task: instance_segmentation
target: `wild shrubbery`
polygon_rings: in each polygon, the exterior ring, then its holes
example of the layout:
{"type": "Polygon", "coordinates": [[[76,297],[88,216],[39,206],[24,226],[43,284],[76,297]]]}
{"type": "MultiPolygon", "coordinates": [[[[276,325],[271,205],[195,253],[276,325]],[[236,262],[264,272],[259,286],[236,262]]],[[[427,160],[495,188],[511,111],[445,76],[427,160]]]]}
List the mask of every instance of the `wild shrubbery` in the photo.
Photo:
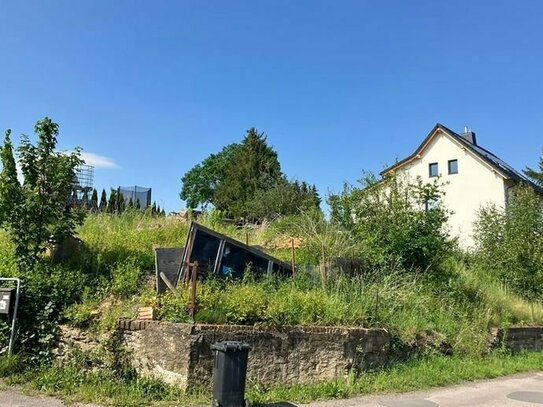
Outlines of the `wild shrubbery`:
{"type": "Polygon", "coordinates": [[[446,223],[449,215],[441,203],[442,194],[439,183],[423,183],[421,179],[412,180],[394,177],[378,181],[370,174],[360,181],[361,188],[346,186],[341,194],[330,196],[331,220],[341,226],[356,241],[356,253],[367,265],[376,266],[391,264],[398,265],[403,269],[431,272],[440,270],[440,263],[451,253],[455,246],[455,242],[448,234],[446,223]]]}
{"type": "Polygon", "coordinates": [[[490,206],[482,209],[477,223],[476,232],[477,251],[474,257],[476,265],[498,278],[508,287],[527,300],[541,302],[543,298],[543,198],[528,187],[521,187],[514,190],[511,195],[506,209],[501,209],[494,206],[490,206]]]}

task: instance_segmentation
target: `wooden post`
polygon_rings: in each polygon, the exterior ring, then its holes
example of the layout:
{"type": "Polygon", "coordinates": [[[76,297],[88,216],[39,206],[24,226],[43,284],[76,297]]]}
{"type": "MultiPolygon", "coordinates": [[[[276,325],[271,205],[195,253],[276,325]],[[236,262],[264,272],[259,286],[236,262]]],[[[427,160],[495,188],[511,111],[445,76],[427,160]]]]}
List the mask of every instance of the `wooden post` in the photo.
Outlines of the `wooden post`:
{"type": "Polygon", "coordinates": [[[190,262],[187,260],[184,264],[185,271],[184,278],[184,285],[187,286],[190,281],[191,277],[190,272],[191,274],[190,266],[190,262]]]}
{"type": "Polygon", "coordinates": [[[192,231],[189,227],[189,232],[188,238],[187,247],[185,247],[185,251],[186,255],[182,256],[186,258],[186,262],[183,264],[182,262],[182,267],[185,266],[184,282],[186,286],[189,283],[190,279],[189,272],[190,274],[190,258],[192,253],[193,243],[193,238],[192,231]]]}
{"type": "Polygon", "coordinates": [[[245,228],[245,242],[248,247],[249,245],[249,235],[247,230],[245,228]]]}
{"type": "Polygon", "coordinates": [[[292,274],[294,277],[295,273],[295,251],[294,238],[291,238],[291,245],[292,249],[291,258],[291,262],[292,274]]]}
{"type": "Polygon", "coordinates": [[[191,284],[191,297],[190,314],[191,318],[195,323],[194,319],[196,308],[196,290],[197,282],[198,266],[198,262],[194,262],[192,265],[191,284]]]}

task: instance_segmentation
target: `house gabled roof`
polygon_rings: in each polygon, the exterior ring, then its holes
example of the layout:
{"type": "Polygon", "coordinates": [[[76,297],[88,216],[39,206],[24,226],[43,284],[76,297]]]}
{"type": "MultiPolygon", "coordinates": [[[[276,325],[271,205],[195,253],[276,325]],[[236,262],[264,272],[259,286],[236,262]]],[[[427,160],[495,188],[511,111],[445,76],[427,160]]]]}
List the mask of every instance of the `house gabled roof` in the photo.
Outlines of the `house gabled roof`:
{"type": "Polygon", "coordinates": [[[494,154],[487,150],[467,140],[463,137],[439,123],[437,123],[416,150],[411,155],[382,171],[380,175],[385,176],[392,171],[418,158],[422,152],[427,146],[439,130],[455,140],[473,154],[478,157],[499,173],[506,178],[529,185],[543,195],[543,188],[534,183],[522,173],[518,171],[494,154]]]}

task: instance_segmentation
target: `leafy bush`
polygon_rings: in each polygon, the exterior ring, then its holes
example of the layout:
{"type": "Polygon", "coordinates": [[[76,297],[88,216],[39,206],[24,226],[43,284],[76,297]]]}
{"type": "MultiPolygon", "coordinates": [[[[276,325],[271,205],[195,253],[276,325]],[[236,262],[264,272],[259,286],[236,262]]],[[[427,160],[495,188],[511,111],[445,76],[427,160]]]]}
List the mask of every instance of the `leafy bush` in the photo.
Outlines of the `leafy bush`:
{"type": "Polygon", "coordinates": [[[512,193],[506,209],[500,209],[494,206],[483,208],[480,212],[476,227],[475,237],[477,248],[476,264],[487,272],[497,276],[504,283],[518,294],[531,301],[540,301],[543,296],[543,200],[529,187],[520,187],[512,193]]]}
{"type": "Polygon", "coordinates": [[[142,271],[134,258],[129,258],[122,262],[118,262],[112,272],[111,293],[116,296],[123,298],[127,298],[135,294],[142,289],[142,271]]]}
{"type": "Polygon", "coordinates": [[[440,200],[443,194],[437,181],[433,183],[423,183],[419,177],[414,182],[410,179],[394,177],[379,181],[370,174],[360,181],[361,188],[346,186],[341,194],[329,196],[332,219],[351,232],[358,243],[359,256],[367,263],[376,266],[396,263],[406,270],[414,268],[419,270],[438,271],[438,264],[450,254],[455,246],[447,231],[446,224],[448,213],[441,204],[440,200]]]}
{"type": "Polygon", "coordinates": [[[14,244],[18,265],[23,268],[33,266],[49,245],[60,243],[73,235],[77,226],[82,223],[83,214],[72,209],[68,203],[71,194],[76,166],[82,163],[78,150],[69,154],[56,151],[57,140],[59,126],[46,117],[36,123],[34,130],[38,138],[36,145],[32,144],[27,136],[23,136],[18,152],[18,160],[24,180],[19,182],[9,129],[6,133],[4,144],[1,150],[2,171],[0,175],[0,224],[8,229],[11,240],[14,244]]]}

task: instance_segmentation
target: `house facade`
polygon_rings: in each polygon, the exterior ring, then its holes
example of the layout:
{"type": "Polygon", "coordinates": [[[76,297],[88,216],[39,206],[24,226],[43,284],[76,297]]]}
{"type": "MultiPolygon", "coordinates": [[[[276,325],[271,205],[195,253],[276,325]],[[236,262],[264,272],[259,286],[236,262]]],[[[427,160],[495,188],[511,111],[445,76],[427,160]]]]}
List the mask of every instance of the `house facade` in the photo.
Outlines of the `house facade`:
{"type": "Polygon", "coordinates": [[[443,204],[451,213],[449,221],[450,234],[458,237],[461,245],[465,248],[473,247],[474,242],[473,235],[475,222],[480,208],[489,204],[494,204],[500,208],[506,208],[509,194],[514,187],[522,183],[531,185],[541,193],[543,191],[524,176],[495,155],[478,145],[475,133],[468,131],[460,135],[438,123],[430,132],[413,154],[398,162],[381,173],[383,177],[394,175],[405,176],[415,178],[419,176],[426,182],[438,179],[443,184],[442,191],[446,194],[443,198],[443,204]]]}

